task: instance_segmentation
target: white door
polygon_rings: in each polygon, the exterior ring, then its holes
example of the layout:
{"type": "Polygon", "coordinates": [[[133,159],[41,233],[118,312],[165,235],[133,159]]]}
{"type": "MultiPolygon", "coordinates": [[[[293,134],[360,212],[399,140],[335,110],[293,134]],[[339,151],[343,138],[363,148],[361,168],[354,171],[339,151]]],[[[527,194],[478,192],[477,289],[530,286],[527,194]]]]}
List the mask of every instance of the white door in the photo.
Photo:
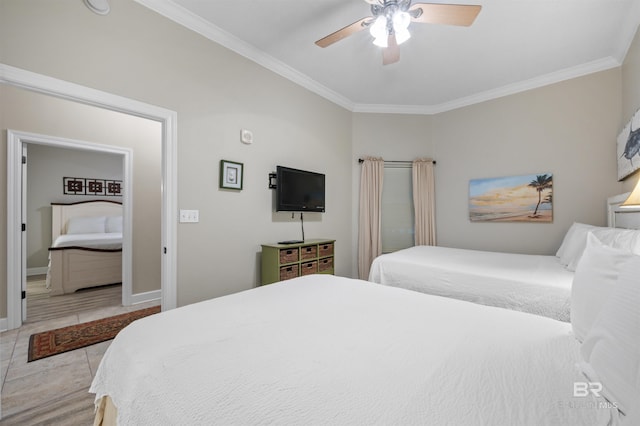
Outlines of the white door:
{"type": "Polygon", "coordinates": [[[27,286],[26,274],[27,268],[26,262],[27,256],[27,234],[26,230],[27,222],[27,143],[22,143],[22,179],[21,214],[22,231],[21,234],[21,287],[22,291],[21,295],[22,299],[22,304],[21,308],[22,312],[22,321],[25,322],[27,315],[27,300],[26,296],[27,286]]]}

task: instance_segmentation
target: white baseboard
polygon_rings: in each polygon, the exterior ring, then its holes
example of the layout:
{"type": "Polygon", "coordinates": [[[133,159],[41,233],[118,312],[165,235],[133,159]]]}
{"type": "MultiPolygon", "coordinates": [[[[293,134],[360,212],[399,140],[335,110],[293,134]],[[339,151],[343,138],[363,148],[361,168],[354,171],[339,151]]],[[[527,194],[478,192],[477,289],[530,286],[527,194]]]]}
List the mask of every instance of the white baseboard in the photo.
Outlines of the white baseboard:
{"type": "Polygon", "coordinates": [[[155,291],[133,294],[131,297],[131,304],[134,305],[151,301],[160,300],[162,295],[161,290],[155,290],[155,291]]]}
{"type": "Polygon", "coordinates": [[[48,270],[49,272],[49,267],[45,266],[42,266],[38,268],[27,268],[27,276],[29,277],[33,275],[47,275],[48,270]]]}
{"type": "Polygon", "coordinates": [[[0,332],[9,330],[8,329],[8,320],[5,316],[5,318],[0,318],[0,332]]]}
{"type": "Polygon", "coordinates": [[[48,267],[36,267],[34,268],[27,268],[27,276],[40,275],[46,275],[48,271],[48,267]]]}

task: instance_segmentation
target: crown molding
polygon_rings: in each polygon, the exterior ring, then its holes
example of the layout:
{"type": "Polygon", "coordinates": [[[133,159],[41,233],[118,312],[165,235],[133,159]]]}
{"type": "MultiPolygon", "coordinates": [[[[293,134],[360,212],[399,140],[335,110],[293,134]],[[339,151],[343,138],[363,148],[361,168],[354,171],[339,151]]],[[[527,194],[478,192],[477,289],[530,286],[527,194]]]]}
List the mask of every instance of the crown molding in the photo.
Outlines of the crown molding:
{"type": "Polygon", "coordinates": [[[518,82],[440,104],[428,105],[359,104],[332,90],[244,41],[225,31],[169,0],[134,0],[138,3],[195,32],[280,75],[318,95],[352,112],[365,113],[378,113],[432,115],[510,95],[621,66],[634,37],[640,21],[640,1],[635,4],[634,11],[623,25],[619,41],[611,56],[530,79],[518,82]]]}
{"type": "Polygon", "coordinates": [[[388,105],[356,104],[352,112],[369,113],[421,114],[426,115],[432,115],[472,105],[538,88],[590,74],[621,66],[615,58],[610,57],[577,66],[564,69],[538,77],[504,86],[470,96],[435,105],[388,105]]]}
{"type": "Polygon", "coordinates": [[[324,86],[297,70],[258,49],[254,46],[244,41],[169,0],[134,0],[138,3],[228,49],[301,86],[314,93],[348,110],[353,110],[354,103],[342,95],[324,86]]]}

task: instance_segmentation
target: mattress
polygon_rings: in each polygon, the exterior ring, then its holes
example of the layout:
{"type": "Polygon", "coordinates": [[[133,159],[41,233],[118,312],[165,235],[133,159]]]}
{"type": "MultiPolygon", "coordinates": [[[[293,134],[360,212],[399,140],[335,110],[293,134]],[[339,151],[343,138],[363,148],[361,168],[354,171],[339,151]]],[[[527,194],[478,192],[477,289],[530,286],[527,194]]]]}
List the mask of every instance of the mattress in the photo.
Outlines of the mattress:
{"type": "Polygon", "coordinates": [[[53,248],[76,247],[113,250],[122,248],[122,233],[91,233],[89,234],[63,234],[56,238],[52,245],[53,248]]]}
{"type": "Polygon", "coordinates": [[[618,418],[615,409],[607,408],[600,396],[573,397],[573,383],[586,381],[575,368],[580,349],[569,324],[533,315],[442,298],[367,282],[325,275],[310,275],[182,307],[135,321],[118,334],[104,355],[90,389],[97,401],[108,395],[116,407],[118,424],[256,425],[261,424],[332,425],[476,425],[605,425],[618,418]]]}
{"type": "Polygon", "coordinates": [[[387,254],[381,255],[373,261],[370,272],[369,280],[376,283],[493,306],[540,315],[567,322],[570,320],[570,294],[574,273],[565,269],[556,256],[548,256],[502,253],[430,246],[417,246],[387,254]]]}

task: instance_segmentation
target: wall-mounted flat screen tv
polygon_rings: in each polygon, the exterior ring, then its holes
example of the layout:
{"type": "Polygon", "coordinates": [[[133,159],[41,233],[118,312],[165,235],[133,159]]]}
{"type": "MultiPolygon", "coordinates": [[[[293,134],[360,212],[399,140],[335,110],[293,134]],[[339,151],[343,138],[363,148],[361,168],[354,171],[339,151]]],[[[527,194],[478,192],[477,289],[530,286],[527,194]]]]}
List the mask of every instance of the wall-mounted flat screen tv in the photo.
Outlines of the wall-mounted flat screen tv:
{"type": "Polygon", "coordinates": [[[313,212],[325,212],[325,176],[324,174],[290,168],[281,166],[277,166],[276,175],[276,211],[313,212]]]}

